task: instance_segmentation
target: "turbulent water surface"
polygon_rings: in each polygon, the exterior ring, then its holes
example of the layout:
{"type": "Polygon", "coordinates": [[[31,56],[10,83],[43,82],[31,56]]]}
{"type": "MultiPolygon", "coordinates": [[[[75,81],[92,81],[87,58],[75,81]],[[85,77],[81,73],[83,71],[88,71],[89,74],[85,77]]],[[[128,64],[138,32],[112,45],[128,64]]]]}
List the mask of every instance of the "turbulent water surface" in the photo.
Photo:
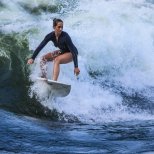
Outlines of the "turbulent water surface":
{"type": "MultiPolygon", "coordinates": [[[[154,0],[100,0],[99,2],[96,0],[39,0],[35,1],[27,0],[1,0],[0,3],[0,153],[80,153],[129,153],[138,153],[149,154],[154,153],[154,0]],[[69,33],[79,52],[79,67],[81,71],[78,81],[74,76],[73,71],[73,63],[62,65],[59,80],[68,83],[72,85],[71,93],[67,97],[61,98],[53,98],[51,87],[44,83],[36,81],[36,77],[40,75],[39,61],[41,56],[46,53],[56,49],[50,41],[40,53],[32,66],[28,66],[26,62],[45,35],[52,31],[52,21],[54,17],[61,18],[64,22],[64,31],[69,33]]],[[[52,63],[48,63],[48,77],[51,78],[52,72],[52,63]]]]}

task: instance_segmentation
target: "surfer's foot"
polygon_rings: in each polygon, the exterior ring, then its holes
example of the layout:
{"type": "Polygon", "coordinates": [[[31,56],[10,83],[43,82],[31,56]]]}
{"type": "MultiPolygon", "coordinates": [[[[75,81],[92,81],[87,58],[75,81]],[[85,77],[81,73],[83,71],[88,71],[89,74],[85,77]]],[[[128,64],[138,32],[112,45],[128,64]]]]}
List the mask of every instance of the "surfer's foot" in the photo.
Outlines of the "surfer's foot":
{"type": "Polygon", "coordinates": [[[46,75],[41,75],[41,78],[47,79],[46,75]]]}

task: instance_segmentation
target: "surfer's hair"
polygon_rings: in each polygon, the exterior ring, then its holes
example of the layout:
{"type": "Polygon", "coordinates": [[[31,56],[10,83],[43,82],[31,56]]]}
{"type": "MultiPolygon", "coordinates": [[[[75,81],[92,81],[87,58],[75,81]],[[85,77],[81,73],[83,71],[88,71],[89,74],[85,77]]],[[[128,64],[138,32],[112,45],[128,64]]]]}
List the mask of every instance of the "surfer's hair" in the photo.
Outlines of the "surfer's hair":
{"type": "Polygon", "coordinates": [[[55,18],[53,20],[53,27],[57,26],[58,22],[62,22],[63,24],[63,21],[61,19],[55,18]]]}

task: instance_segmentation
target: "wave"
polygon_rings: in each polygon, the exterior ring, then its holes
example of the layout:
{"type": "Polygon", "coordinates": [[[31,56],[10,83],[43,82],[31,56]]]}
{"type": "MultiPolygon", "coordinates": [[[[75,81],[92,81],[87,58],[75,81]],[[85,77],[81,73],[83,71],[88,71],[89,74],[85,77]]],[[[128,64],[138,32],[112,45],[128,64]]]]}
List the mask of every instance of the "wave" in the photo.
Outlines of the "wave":
{"type": "MultiPolygon", "coordinates": [[[[0,17],[2,19],[0,44],[1,48],[0,57],[0,107],[13,112],[56,120],[90,122],[88,121],[98,122],[114,120],[145,119],[153,118],[154,104],[153,92],[154,82],[153,76],[154,74],[153,52],[154,46],[153,42],[154,38],[153,23],[153,4],[145,1],[140,2],[136,1],[132,2],[128,1],[102,1],[98,3],[94,0],[89,4],[87,0],[79,1],[58,1],[54,2],[44,1],[39,1],[32,4],[28,1],[17,0],[8,4],[3,0],[0,5],[4,12],[4,16],[0,17]],[[72,87],[72,91],[68,97],[54,99],[48,92],[48,87],[37,83],[33,78],[39,75],[39,58],[42,54],[55,49],[50,43],[43,49],[32,67],[26,65],[27,58],[31,56],[33,50],[39,43],[47,33],[51,31],[51,18],[58,17],[63,19],[65,24],[64,31],[68,31],[79,50],[79,64],[81,72],[79,81],[75,80],[73,73],[72,64],[61,66],[60,80],[71,83],[72,87]],[[10,8],[12,9],[7,16],[5,16],[10,8]],[[12,18],[11,14],[16,17],[12,18]]],[[[48,75],[50,79],[52,64],[48,65],[49,70],[48,75]]]]}
{"type": "Polygon", "coordinates": [[[47,115],[51,116],[53,120],[53,113],[50,113],[49,110],[43,108],[38,101],[34,98],[30,98],[28,93],[28,89],[31,83],[28,79],[29,71],[26,64],[26,60],[28,57],[30,53],[30,51],[28,47],[28,42],[25,34],[20,34],[16,33],[10,34],[5,34],[1,33],[0,46],[1,46],[0,63],[0,77],[1,75],[0,82],[0,107],[3,109],[8,110],[12,112],[29,115],[33,116],[37,116],[41,117],[45,116],[45,109],[47,115]]]}

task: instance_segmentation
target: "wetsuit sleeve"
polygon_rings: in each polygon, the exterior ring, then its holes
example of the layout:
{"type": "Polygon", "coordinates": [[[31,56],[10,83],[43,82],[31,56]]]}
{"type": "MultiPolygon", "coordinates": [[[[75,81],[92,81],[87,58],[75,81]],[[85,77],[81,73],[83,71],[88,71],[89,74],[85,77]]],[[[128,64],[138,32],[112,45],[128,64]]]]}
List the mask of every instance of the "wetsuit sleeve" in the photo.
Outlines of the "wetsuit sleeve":
{"type": "Polygon", "coordinates": [[[51,39],[50,38],[50,34],[49,34],[47,35],[46,35],[44,39],[39,45],[34,52],[31,58],[33,59],[37,58],[36,57],[43,48],[51,39]]]}
{"type": "Polygon", "coordinates": [[[66,38],[66,43],[69,49],[72,54],[74,63],[74,67],[78,67],[78,51],[76,47],[74,45],[69,35],[67,35],[66,38]]]}

